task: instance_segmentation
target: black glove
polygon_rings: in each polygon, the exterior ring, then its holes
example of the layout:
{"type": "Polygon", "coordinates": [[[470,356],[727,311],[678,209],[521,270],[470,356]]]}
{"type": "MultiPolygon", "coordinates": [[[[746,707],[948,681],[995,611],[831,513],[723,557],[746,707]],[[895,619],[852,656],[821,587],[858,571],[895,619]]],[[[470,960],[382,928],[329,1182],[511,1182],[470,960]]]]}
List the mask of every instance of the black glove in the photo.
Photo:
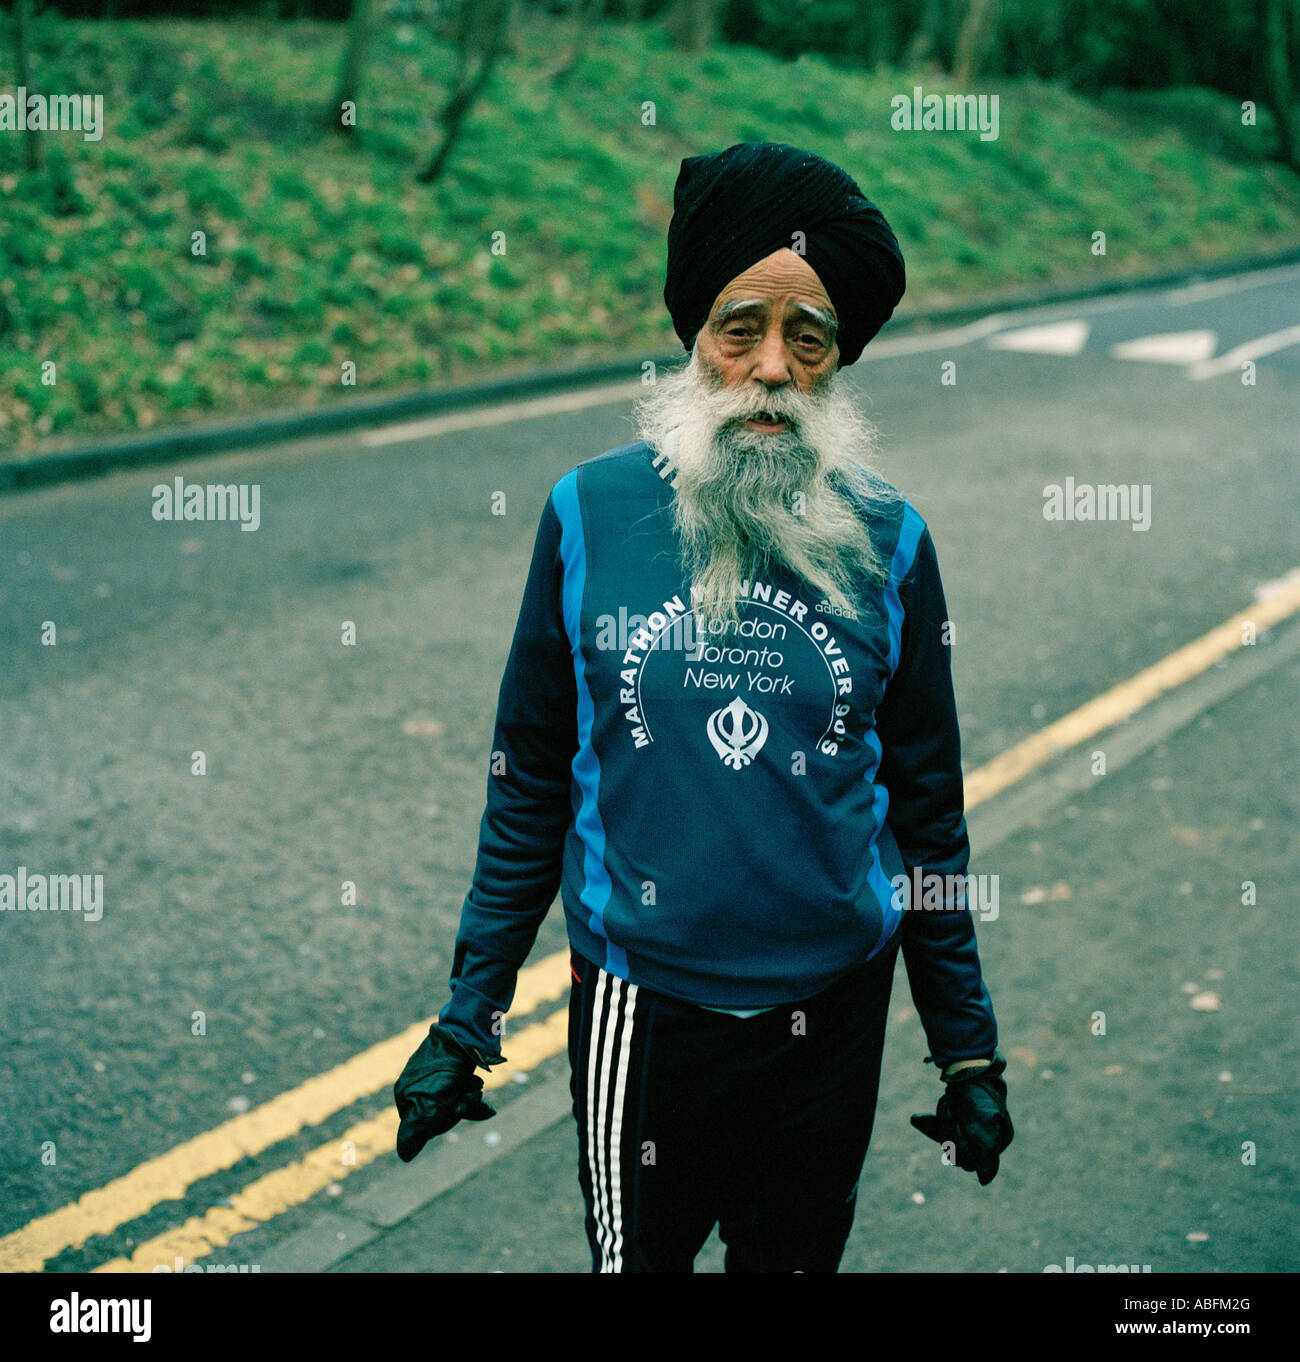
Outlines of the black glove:
{"type": "Polygon", "coordinates": [[[1001,1076],[1005,1069],[1005,1060],[998,1055],[988,1067],[959,1070],[953,1077],[945,1079],[945,1093],[939,1100],[936,1115],[912,1115],[911,1124],[925,1135],[941,1144],[953,1142],[959,1168],[976,1172],[981,1186],[990,1183],[998,1171],[1000,1154],[1012,1142],[1014,1131],[1006,1106],[1006,1085],[1001,1076]]]}
{"type": "Polygon", "coordinates": [[[486,1120],[497,1113],[481,1099],[483,1081],[473,1071],[484,1058],[435,1023],[407,1063],[394,1086],[394,1096],[401,1120],[396,1143],[397,1154],[405,1162],[411,1161],[432,1137],[445,1133],[461,1119],[486,1120]]]}

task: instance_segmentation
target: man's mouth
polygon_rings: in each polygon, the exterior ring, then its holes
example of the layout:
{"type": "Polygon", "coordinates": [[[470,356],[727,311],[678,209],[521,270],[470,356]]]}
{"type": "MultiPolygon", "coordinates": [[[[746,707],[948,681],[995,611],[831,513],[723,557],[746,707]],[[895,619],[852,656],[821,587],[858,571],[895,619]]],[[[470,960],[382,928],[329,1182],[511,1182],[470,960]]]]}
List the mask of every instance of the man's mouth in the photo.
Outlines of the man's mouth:
{"type": "Polygon", "coordinates": [[[762,411],[746,419],[746,424],[755,429],[773,432],[785,430],[788,422],[782,417],[769,411],[762,411]]]}

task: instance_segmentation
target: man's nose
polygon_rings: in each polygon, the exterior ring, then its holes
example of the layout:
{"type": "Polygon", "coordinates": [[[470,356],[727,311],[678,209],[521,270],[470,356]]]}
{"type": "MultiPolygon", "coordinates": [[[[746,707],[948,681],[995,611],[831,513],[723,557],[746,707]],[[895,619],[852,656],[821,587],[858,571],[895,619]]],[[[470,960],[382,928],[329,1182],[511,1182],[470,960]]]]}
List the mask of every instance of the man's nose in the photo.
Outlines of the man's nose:
{"type": "Polygon", "coordinates": [[[785,339],[779,330],[774,328],[766,333],[754,354],[754,366],[751,377],[769,389],[783,387],[793,381],[785,339]]]}

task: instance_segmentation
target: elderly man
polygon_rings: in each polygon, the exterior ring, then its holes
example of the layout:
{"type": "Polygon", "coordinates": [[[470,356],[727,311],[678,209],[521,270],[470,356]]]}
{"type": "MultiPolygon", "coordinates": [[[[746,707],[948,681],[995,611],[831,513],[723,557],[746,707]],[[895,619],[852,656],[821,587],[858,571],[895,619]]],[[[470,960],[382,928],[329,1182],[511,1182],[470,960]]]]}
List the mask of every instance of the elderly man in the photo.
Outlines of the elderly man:
{"type": "Polygon", "coordinates": [[[809,153],[776,144],[744,144],[682,162],[669,236],[666,302],[690,359],[638,406],[639,439],[570,470],[547,497],[500,696],[478,859],[455,947],[451,1000],[396,1084],[402,1159],[461,1119],[490,1117],[474,1068],[500,1063],[501,1023],[542,918],[560,889],[571,948],[569,1044],[587,1232],[595,1271],[686,1271],[717,1224],[729,1271],[835,1271],[843,1253],[873,1123],[892,976],[899,949],[945,1091],[935,1115],[912,1118],[952,1162],[989,1182],[1012,1135],[994,1017],[962,892],[969,853],[943,594],[933,542],[920,514],[873,470],[874,434],[836,378],[888,319],[905,289],[902,253],[884,218],[842,170],[809,153]],[[913,888],[930,881],[946,888],[923,909],[913,888]]]}

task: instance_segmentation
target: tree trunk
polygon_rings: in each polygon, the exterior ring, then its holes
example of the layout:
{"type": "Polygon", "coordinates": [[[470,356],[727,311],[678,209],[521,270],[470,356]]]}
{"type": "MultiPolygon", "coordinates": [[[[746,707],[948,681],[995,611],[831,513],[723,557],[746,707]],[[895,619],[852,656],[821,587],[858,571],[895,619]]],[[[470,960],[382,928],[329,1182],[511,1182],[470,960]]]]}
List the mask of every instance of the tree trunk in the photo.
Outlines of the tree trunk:
{"type": "Polygon", "coordinates": [[[357,108],[365,56],[375,29],[375,0],[353,0],[346,44],[342,56],[335,96],[327,115],[327,122],[332,129],[346,136],[356,136],[356,118],[350,123],[343,121],[343,105],[350,101],[357,108]]]}
{"type": "Polygon", "coordinates": [[[432,184],[439,178],[468,116],[488,83],[495,65],[505,46],[514,0],[463,0],[457,26],[458,60],[455,81],[438,119],[443,129],[443,140],[430,162],[416,177],[421,183],[432,184]],[[471,76],[472,58],[477,52],[478,68],[471,76]]]}
{"type": "Polygon", "coordinates": [[[675,4],[665,12],[666,25],[676,50],[691,53],[704,53],[714,44],[717,27],[717,0],[678,0],[675,4]]]}
{"type": "Polygon", "coordinates": [[[909,43],[904,60],[907,67],[916,67],[926,62],[934,51],[943,21],[943,0],[926,0],[923,16],[919,27],[909,43]]]}
{"type": "Polygon", "coordinates": [[[560,86],[564,84],[583,56],[593,34],[601,20],[607,0],[575,0],[574,11],[574,32],[568,48],[548,77],[553,85],[560,86]]]}
{"type": "Polygon", "coordinates": [[[967,87],[976,80],[990,48],[996,31],[999,14],[999,0],[969,0],[969,7],[957,38],[953,64],[953,81],[960,87],[967,87]]]}
{"type": "Polygon", "coordinates": [[[874,66],[878,68],[895,64],[899,39],[895,32],[893,12],[886,3],[877,3],[874,9],[873,32],[874,66]]]}
{"type": "Polygon", "coordinates": [[[1265,0],[1263,20],[1263,87],[1277,126],[1281,157],[1292,168],[1300,169],[1300,115],[1295,106],[1295,89],[1292,77],[1291,51],[1300,44],[1300,17],[1294,0],[1265,0]]]}
{"type": "MultiPolygon", "coordinates": [[[[13,24],[17,81],[18,86],[25,91],[30,89],[29,45],[31,28],[31,0],[15,0],[13,24]]],[[[37,171],[42,167],[44,146],[38,131],[28,127],[24,135],[25,166],[28,171],[37,171]]]]}

